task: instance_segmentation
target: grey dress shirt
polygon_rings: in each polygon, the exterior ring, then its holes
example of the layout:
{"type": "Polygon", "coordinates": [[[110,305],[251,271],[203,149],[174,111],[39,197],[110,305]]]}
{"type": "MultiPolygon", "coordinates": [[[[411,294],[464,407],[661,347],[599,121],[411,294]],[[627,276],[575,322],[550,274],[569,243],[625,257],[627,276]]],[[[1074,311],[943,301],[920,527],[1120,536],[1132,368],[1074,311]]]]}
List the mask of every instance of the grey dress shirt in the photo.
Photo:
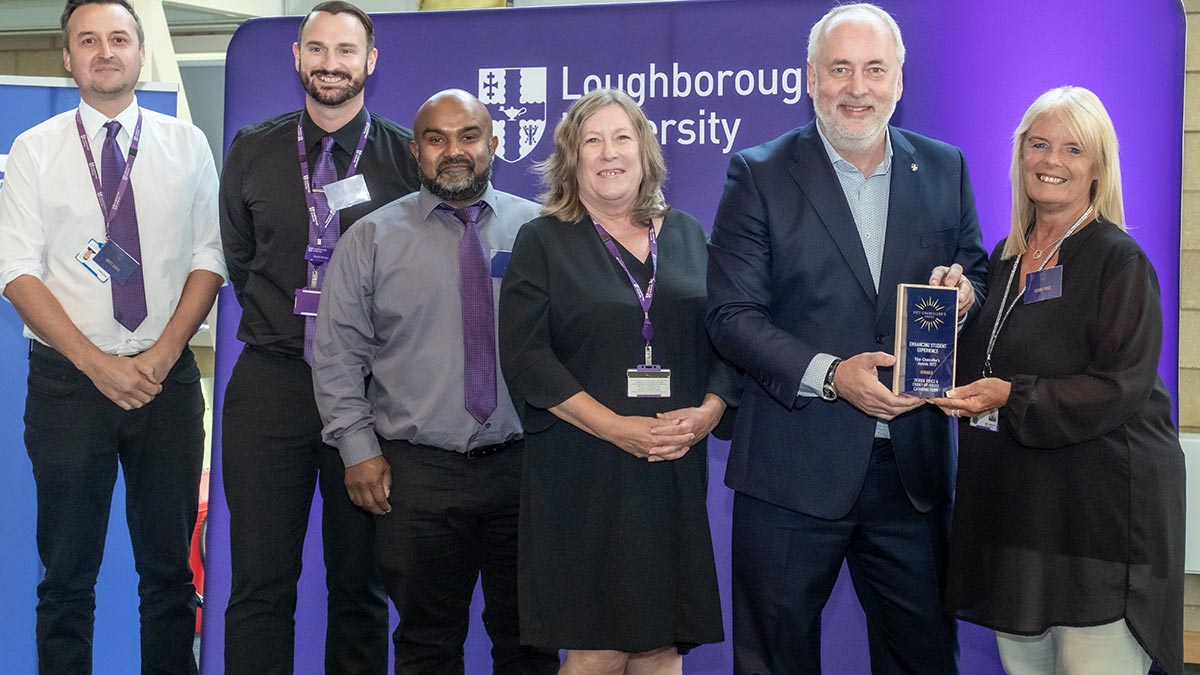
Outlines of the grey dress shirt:
{"type": "MultiPolygon", "coordinates": [[[[341,238],[326,273],[314,339],[313,376],[316,401],[322,418],[324,442],[337,447],[347,467],[381,455],[377,436],[461,452],[518,438],[523,431],[501,374],[497,371],[497,410],[481,425],[466,411],[464,400],[464,366],[458,249],[464,226],[452,213],[437,208],[442,201],[425,188],[389,203],[358,221],[341,238]]],[[[487,204],[478,224],[482,243],[490,252],[509,251],[521,225],[539,216],[539,204],[494,189],[490,183],[481,200],[487,204]]],[[[493,263],[493,297],[498,297],[502,271],[493,263]]]]}

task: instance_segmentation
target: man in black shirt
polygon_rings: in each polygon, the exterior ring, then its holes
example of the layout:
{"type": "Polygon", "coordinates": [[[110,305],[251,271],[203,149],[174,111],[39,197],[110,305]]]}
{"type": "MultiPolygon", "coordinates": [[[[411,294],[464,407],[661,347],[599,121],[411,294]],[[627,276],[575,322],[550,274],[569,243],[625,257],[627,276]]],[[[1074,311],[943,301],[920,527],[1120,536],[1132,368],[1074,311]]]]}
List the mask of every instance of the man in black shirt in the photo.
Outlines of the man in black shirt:
{"type": "Polygon", "coordinates": [[[322,527],[328,598],[326,673],[385,673],[387,668],[387,599],[373,559],[374,523],[370,514],[353,506],[343,485],[344,471],[337,450],[321,443],[321,421],[314,402],[310,369],[312,332],[326,264],[341,233],[365,214],[419,188],[418,169],[408,148],[412,131],[366,111],[362,89],[376,62],[372,19],[347,2],[323,2],[305,17],[292,52],[307,95],[305,108],[242,128],[231,144],[223,171],[220,195],[221,232],[231,280],[243,311],[237,337],[247,344],[235,366],[225,394],[222,443],[224,487],[230,511],[232,590],[226,614],[225,661],[226,673],[293,673],[294,614],[305,532],[315,483],[319,482],[323,503],[322,527]]]}

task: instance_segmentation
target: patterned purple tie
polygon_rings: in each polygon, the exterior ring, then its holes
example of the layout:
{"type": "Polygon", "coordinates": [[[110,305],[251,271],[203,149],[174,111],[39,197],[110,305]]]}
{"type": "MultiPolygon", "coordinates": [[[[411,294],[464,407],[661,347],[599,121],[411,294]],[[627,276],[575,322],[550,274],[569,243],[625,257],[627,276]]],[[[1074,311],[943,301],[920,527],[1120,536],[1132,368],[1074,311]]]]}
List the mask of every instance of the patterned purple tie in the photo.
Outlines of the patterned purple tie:
{"type": "MultiPolygon", "coordinates": [[[[332,148],[335,141],[333,136],[327,135],[321,139],[322,149],[314,169],[312,179],[316,209],[316,219],[319,226],[324,226],[326,219],[329,215],[329,208],[326,196],[321,189],[327,184],[338,181],[332,155],[332,148]]],[[[335,212],[328,226],[323,233],[310,222],[309,244],[325,246],[331,248],[335,247],[340,235],[340,213],[335,212]]],[[[313,344],[316,316],[307,316],[305,322],[304,358],[307,363],[312,364],[313,344]]],[[[308,275],[306,279],[311,280],[315,273],[317,281],[314,287],[319,290],[323,285],[326,265],[317,266],[309,261],[307,269],[308,275]]]]}
{"type": "MultiPolygon", "coordinates": [[[[132,183],[126,187],[117,211],[109,225],[108,240],[115,242],[140,264],[124,284],[111,282],[114,319],[130,331],[136,330],[146,318],[147,312],[140,241],[132,183]]],[[[107,134],[102,147],[101,164],[101,175],[102,191],[107,205],[111,206],[116,196],[126,162],[125,158],[119,149],[116,137],[121,127],[118,121],[105,122],[107,134]]]]}
{"type": "Polygon", "coordinates": [[[488,262],[476,225],[485,204],[481,202],[461,209],[455,209],[443,204],[443,208],[450,210],[465,225],[459,248],[460,276],[460,292],[462,303],[464,361],[464,390],[465,408],[480,424],[484,423],[497,407],[496,349],[493,290],[488,262]]]}

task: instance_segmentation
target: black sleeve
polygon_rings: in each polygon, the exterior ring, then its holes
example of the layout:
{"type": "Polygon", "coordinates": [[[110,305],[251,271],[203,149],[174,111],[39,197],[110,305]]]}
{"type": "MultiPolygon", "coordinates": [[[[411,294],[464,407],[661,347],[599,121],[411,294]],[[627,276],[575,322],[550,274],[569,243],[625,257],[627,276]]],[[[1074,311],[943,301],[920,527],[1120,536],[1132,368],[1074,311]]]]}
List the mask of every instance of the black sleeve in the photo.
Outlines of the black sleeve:
{"type": "Polygon", "coordinates": [[[219,193],[219,214],[222,243],[230,281],[240,304],[244,305],[242,296],[248,275],[247,267],[255,255],[256,247],[253,218],[243,196],[244,165],[247,153],[243,143],[239,143],[243,137],[240,131],[231,144],[222,170],[219,193]]]}

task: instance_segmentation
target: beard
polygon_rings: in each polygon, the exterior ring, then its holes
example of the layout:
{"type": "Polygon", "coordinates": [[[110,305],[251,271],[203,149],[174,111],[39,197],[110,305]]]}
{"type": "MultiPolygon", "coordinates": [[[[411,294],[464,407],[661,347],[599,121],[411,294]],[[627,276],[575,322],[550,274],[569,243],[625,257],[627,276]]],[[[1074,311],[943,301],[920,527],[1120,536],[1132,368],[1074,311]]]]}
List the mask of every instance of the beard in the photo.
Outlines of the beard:
{"type": "Polygon", "coordinates": [[[478,197],[486,190],[492,171],[492,159],[489,155],[486,165],[480,170],[476,172],[474,163],[465,159],[447,159],[439,162],[434,176],[430,177],[421,172],[420,179],[422,184],[433,194],[444,201],[454,203],[460,203],[478,197]],[[456,180],[442,177],[443,169],[456,165],[470,168],[470,173],[462,178],[456,180]]]}
{"type": "Polygon", "coordinates": [[[365,63],[363,69],[358,78],[345,71],[315,70],[301,73],[301,78],[305,91],[314,99],[323,105],[333,107],[341,105],[357,96],[363,90],[367,76],[365,63]],[[341,76],[345,79],[345,83],[335,88],[324,85],[315,79],[323,75],[341,76]]]}
{"type": "Polygon", "coordinates": [[[821,125],[821,130],[834,148],[845,152],[863,152],[868,150],[881,138],[895,110],[896,101],[880,102],[871,97],[856,98],[842,97],[834,101],[825,101],[822,96],[814,99],[814,112],[821,125]],[[838,107],[843,105],[854,107],[873,107],[873,113],[869,118],[861,121],[851,121],[842,119],[837,113],[838,107]]]}

